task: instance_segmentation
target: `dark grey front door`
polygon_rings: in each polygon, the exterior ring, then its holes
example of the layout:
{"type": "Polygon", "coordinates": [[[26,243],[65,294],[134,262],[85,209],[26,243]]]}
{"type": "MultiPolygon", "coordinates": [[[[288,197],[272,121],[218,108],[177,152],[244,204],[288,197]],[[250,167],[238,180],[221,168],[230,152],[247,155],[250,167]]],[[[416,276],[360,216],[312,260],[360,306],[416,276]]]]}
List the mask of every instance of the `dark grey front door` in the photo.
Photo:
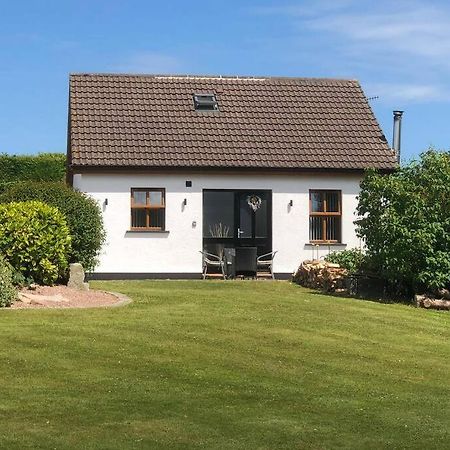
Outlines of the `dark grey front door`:
{"type": "Polygon", "coordinates": [[[271,251],[271,198],[271,191],[240,191],[236,193],[237,218],[236,225],[236,246],[241,247],[246,247],[253,246],[258,248],[258,255],[271,251]]]}
{"type": "Polygon", "coordinates": [[[264,190],[204,190],[203,195],[203,242],[205,250],[217,253],[223,248],[250,247],[257,247],[259,255],[272,251],[272,191],[264,190]]]}

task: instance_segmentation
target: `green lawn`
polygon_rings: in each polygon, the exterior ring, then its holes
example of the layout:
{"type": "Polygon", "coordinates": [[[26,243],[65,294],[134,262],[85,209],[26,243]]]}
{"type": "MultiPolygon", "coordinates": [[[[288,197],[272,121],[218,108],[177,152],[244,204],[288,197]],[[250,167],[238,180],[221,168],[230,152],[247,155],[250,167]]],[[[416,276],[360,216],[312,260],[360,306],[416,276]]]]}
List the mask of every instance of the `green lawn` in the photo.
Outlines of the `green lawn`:
{"type": "Polygon", "coordinates": [[[250,449],[354,448],[359,449],[398,448],[437,449],[450,448],[450,314],[442,312],[425,311],[402,305],[390,305],[324,296],[285,282],[144,281],[93,283],[94,287],[123,292],[133,298],[135,303],[121,308],[76,310],[0,310],[0,449],[46,448],[65,449],[191,448],[250,449]]]}

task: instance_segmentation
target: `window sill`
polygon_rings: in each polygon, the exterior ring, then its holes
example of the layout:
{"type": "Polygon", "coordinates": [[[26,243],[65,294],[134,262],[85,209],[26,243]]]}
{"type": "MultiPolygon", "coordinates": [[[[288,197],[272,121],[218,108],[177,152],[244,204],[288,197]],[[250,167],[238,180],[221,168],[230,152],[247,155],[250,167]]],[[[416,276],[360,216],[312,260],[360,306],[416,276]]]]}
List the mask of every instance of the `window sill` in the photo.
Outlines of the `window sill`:
{"type": "Polygon", "coordinates": [[[320,246],[323,247],[336,246],[345,247],[348,245],[344,243],[330,242],[331,243],[323,242],[309,242],[305,244],[305,246],[310,247],[320,246]]]}
{"type": "Polygon", "coordinates": [[[126,233],[160,233],[167,234],[171,232],[167,230],[148,230],[142,229],[144,230],[127,230],[126,233]]]}

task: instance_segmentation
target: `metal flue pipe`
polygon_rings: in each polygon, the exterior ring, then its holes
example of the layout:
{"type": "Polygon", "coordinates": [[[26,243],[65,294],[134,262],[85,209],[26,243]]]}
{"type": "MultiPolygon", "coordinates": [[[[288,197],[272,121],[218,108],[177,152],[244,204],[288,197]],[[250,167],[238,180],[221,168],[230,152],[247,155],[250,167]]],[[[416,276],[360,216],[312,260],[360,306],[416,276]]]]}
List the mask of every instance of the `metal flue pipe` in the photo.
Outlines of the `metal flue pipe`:
{"type": "Polygon", "coordinates": [[[396,154],[398,163],[400,163],[401,149],[401,126],[403,111],[395,110],[397,111],[393,111],[394,118],[393,127],[393,142],[392,147],[396,154]]]}

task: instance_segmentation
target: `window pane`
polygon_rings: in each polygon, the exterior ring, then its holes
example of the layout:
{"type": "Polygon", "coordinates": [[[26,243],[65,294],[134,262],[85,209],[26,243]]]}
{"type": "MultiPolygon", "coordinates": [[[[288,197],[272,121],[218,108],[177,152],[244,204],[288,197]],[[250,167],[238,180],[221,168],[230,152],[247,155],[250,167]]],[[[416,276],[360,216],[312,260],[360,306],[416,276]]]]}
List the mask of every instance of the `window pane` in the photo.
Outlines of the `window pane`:
{"type": "Polygon", "coordinates": [[[313,241],[318,241],[323,240],[322,233],[323,228],[322,224],[323,218],[319,216],[310,216],[310,240],[313,241]]]}
{"type": "Polygon", "coordinates": [[[267,224],[268,220],[267,213],[267,200],[262,197],[262,202],[260,208],[256,211],[255,216],[255,230],[256,238],[263,238],[267,237],[267,224]]]}
{"type": "Polygon", "coordinates": [[[163,203],[163,199],[162,192],[160,191],[149,191],[149,195],[150,205],[154,206],[157,205],[162,205],[163,203]]]}
{"type": "Polygon", "coordinates": [[[327,207],[327,212],[339,212],[339,194],[338,192],[334,192],[330,191],[332,192],[326,192],[325,195],[327,207]]]}
{"type": "Polygon", "coordinates": [[[132,227],[139,228],[144,228],[147,226],[146,222],[146,218],[147,210],[145,209],[132,209],[132,227]]]}
{"type": "Polygon", "coordinates": [[[149,210],[150,218],[150,225],[148,225],[152,228],[157,228],[163,230],[165,225],[164,224],[164,214],[165,210],[163,209],[151,209],[149,210]]]}
{"type": "Polygon", "coordinates": [[[232,238],[234,233],[234,192],[221,192],[205,191],[203,195],[203,236],[209,238],[213,237],[218,238],[232,238]]]}
{"type": "Polygon", "coordinates": [[[311,211],[314,212],[324,212],[324,208],[323,193],[321,192],[311,192],[310,196],[311,200],[311,211]]]}
{"type": "Polygon", "coordinates": [[[341,218],[338,216],[328,216],[330,217],[326,217],[326,240],[331,241],[340,241],[340,232],[341,218]]]}
{"type": "Polygon", "coordinates": [[[243,238],[252,238],[252,221],[253,211],[247,200],[248,196],[246,195],[240,195],[240,226],[239,228],[240,232],[238,237],[243,238]]]}
{"type": "Polygon", "coordinates": [[[137,205],[146,205],[146,191],[138,191],[134,190],[133,193],[134,204],[137,205]]]}

